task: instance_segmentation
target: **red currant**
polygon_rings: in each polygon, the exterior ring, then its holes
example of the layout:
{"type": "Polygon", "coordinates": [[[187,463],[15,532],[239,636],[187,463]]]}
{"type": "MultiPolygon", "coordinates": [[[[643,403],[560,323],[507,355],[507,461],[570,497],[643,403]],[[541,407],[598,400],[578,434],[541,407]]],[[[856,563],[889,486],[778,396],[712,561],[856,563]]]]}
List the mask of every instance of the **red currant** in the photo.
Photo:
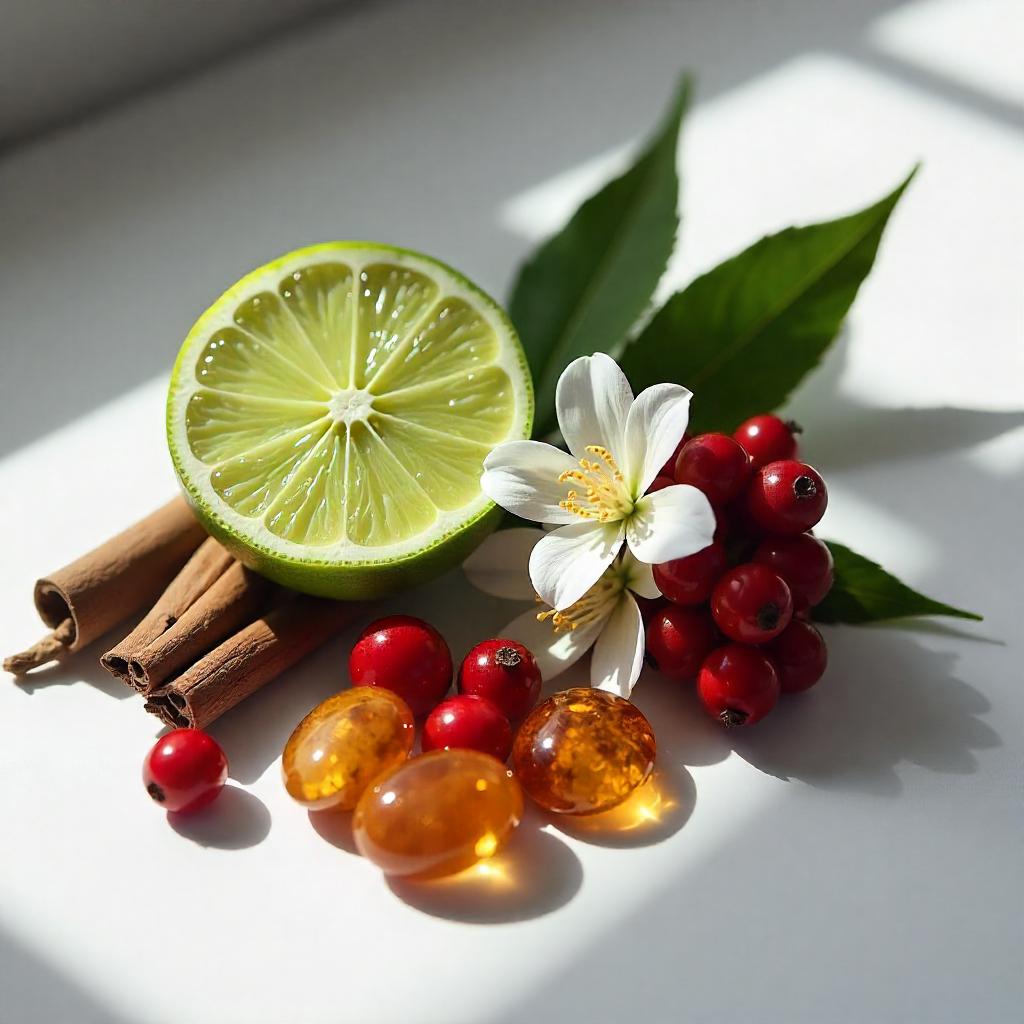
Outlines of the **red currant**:
{"type": "Polygon", "coordinates": [[[221,793],[228,774],[228,762],[223,750],[213,738],[205,732],[189,729],[176,729],[161,737],[147,755],[143,768],[143,780],[150,797],[165,809],[174,812],[192,812],[208,805],[221,793]]]}
{"type": "Polygon", "coordinates": [[[349,670],[353,685],[379,686],[392,691],[405,700],[415,715],[424,715],[442,699],[451,685],[453,669],[449,648],[439,632],[421,619],[404,615],[396,615],[376,620],[365,629],[354,646],[349,659],[349,670]]]}
{"type": "Polygon", "coordinates": [[[726,551],[721,541],[716,541],[692,555],[652,566],[655,582],[662,594],[675,604],[684,605],[698,605],[708,600],[717,581],[727,567],[726,551]]]}
{"type": "Polygon", "coordinates": [[[537,701],[542,683],[541,673],[533,654],[523,645],[511,640],[496,638],[482,642],[472,649],[463,661],[459,673],[459,689],[461,693],[481,696],[490,699],[510,720],[518,720],[525,716],[537,701]]]}
{"type": "Polygon", "coordinates": [[[759,545],[752,557],[753,561],[767,566],[785,580],[792,594],[795,612],[801,612],[819,603],[826,596],[833,583],[833,560],[829,547],[811,534],[800,534],[794,537],[768,538],[759,545]]]}
{"type": "Polygon", "coordinates": [[[653,616],[647,626],[646,635],[647,653],[657,669],[671,679],[686,680],[695,678],[702,663],[718,641],[717,633],[709,615],[705,610],[693,610],[676,606],[670,606],[653,616]]]}
{"type": "Polygon", "coordinates": [[[698,673],[697,688],[699,696],[707,711],[728,727],[752,725],[765,716],[776,705],[780,691],[780,684],[776,670],[771,661],[760,650],[736,644],[731,644],[715,650],[706,658],[698,673]]]}
{"type": "Polygon", "coordinates": [[[783,632],[764,648],[776,668],[782,691],[788,693],[800,692],[809,688],[819,681],[827,666],[827,647],[819,631],[808,622],[794,619],[783,632]]]}
{"type": "Polygon", "coordinates": [[[805,532],[818,523],[827,507],[827,492],[824,482],[818,472],[808,465],[794,460],[771,462],[754,473],[746,492],[746,507],[752,522],[765,533],[786,536],[793,536],[805,532]]]}
{"type": "Polygon", "coordinates": [[[658,611],[668,606],[668,600],[662,596],[657,598],[649,599],[635,594],[635,599],[641,613],[642,618],[645,623],[658,611]]]}
{"type": "Polygon", "coordinates": [[[754,469],[758,469],[770,462],[795,458],[797,454],[797,444],[796,435],[802,432],[802,428],[795,421],[784,421],[774,414],[761,414],[746,420],[733,434],[734,439],[742,445],[749,455],[754,469]]]}
{"type": "Polygon", "coordinates": [[[645,493],[650,494],[670,486],[675,485],[675,481],[672,477],[658,474],[645,493]]]}
{"type": "Polygon", "coordinates": [[[691,438],[690,433],[684,433],[672,454],[660,470],[658,475],[670,478],[674,477],[675,466],[679,455],[682,449],[691,438]]]}
{"type": "Polygon", "coordinates": [[[739,495],[746,483],[750,474],[750,466],[747,454],[738,442],[724,434],[718,433],[701,434],[687,442],[680,452],[675,467],[675,479],[677,483],[694,485],[705,494],[713,506],[719,507],[726,504],[739,495]]]}
{"type": "Polygon", "coordinates": [[[788,586],[779,575],[763,565],[755,563],[744,563],[726,572],[715,586],[711,600],[711,609],[716,625],[726,636],[740,643],[755,644],[766,642],[779,635],[791,621],[793,610],[792,597],[788,586]]]}
{"type": "Polygon", "coordinates": [[[471,749],[492,755],[502,762],[508,759],[512,744],[512,730],[508,719],[492,701],[476,695],[460,694],[447,699],[435,707],[425,720],[422,737],[423,751],[454,748],[471,749]]]}

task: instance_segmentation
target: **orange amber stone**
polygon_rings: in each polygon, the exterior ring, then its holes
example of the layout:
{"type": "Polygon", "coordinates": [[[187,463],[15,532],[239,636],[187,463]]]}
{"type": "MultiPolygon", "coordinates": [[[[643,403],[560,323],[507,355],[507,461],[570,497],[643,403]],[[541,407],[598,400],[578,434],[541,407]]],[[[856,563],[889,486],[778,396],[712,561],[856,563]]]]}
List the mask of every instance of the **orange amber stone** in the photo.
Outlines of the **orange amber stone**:
{"type": "Polygon", "coordinates": [[[521,820],[523,809],[522,793],[511,772],[492,756],[468,749],[436,750],[411,759],[367,789],[357,806],[353,820],[354,839],[361,853],[388,874],[424,877],[434,877],[459,871],[494,853],[509,837],[521,820]]]}
{"type": "Polygon", "coordinates": [[[351,810],[369,784],[380,775],[393,769],[407,759],[415,738],[415,726],[412,712],[403,700],[390,691],[380,688],[354,687],[329,698],[317,706],[299,723],[285,746],[282,759],[282,773],[286,789],[293,799],[311,809],[337,808],[351,810]]]}
{"type": "Polygon", "coordinates": [[[655,737],[647,719],[632,703],[617,696],[592,688],[575,688],[556,694],[536,707],[524,721],[513,746],[513,764],[517,778],[528,795],[547,810],[568,814],[589,814],[608,810],[622,802],[651,775],[656,755],[655,737]]]}

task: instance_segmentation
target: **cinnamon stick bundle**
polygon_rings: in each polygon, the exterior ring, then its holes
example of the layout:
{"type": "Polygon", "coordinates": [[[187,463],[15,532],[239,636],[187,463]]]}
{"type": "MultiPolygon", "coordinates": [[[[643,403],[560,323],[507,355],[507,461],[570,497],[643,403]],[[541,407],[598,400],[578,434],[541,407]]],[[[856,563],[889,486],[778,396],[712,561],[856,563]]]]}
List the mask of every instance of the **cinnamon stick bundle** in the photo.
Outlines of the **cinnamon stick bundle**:
{"type": "MultiPolygon", "coordinates": [[[[194,663],[216,645],[253,621],[264,608],[268,597],[276,588],[270,581],[233,560],[228,567],[210,587],[198,595],[190,606],[158,637],[142,649],[136,650],[128,663],[130,685],[146,695],[194,663]]],[[[187,565],[181,575],[186,575],[187,565]]]]}
{"type": "Polygon", "coordinates": [[[33,598],[41,619],[53,631],[27,650],[4,659],[4,670],[18,675],[79,650],[128,617],[151,604],[203,540],[206,535],[182,498],[178,497],[66,567],[36,581],[33,598]]]}
{"type": "Polygon", "coordinates": [[[207,538],[196,550],[163,592],[149,612],[123,640],[100,658],[103,668],[129,685],[133,685],[130,669],[131,660],[170,629],[193,604],[203,594],[215,583],[234,561],[231,555],[213,538],[207,538]]]}
{"type": "Polygon", "coordinates": [[[361,610],[360,605],[289,594],[283,590],[284,602],[226,640],[165,687],[150,693],[145,707],[167,724],[176,727],[205,728],[218,717],[295,664],[333,636],[361,610]]]}

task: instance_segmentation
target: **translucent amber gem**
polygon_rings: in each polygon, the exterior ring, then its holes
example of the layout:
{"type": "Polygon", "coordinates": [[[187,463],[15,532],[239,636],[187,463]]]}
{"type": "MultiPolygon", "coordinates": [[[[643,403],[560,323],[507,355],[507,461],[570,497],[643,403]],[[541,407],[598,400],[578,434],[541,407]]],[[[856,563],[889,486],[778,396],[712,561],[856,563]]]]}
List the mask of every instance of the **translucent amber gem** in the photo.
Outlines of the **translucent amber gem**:
{"type": "Polygon", "coordinates": [[[354,687],[327,699],[315,708],[299,723],[285,746],[282,759],[282,772],[286,789],[292,798],[311,809],[337,808],[351,810],[369,784],[380,775],[390,771],[407,759],[415,738],[415,724],[411,710],[398,696],[383,688],[354,687]]]}
{"type": "Polygon", "coordinates": [[[651,775],[656,753],[655,736],[646,717],[629,701],[603,691],[587,688],[575,688],[558,693],[536,707],[522,724],[513,747],[513,764],[517,778],[528,795],[545,809],[566,814],[587,814],[601,812],[620,804],[651,775]]]}
{"type": "Polygon", "coordinates": [[[377,780],[360,798],[353,820],[354,837],[360,852],[386,873],[405,876],[434,877],[459,871],[493,854],[507,840],[521,820],[523,809],[522,792],[508,768],[487,754],[460,749],[434,751],[409,760],[386,777],[377,780]]]}

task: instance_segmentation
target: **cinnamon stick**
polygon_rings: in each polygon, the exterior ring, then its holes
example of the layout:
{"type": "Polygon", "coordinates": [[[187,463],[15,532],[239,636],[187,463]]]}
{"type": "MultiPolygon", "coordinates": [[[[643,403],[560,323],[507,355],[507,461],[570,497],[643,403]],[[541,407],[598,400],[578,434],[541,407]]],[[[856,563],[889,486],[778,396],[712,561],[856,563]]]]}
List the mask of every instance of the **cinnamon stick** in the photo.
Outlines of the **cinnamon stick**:
{"type": "Polygon", "coordinates": [[[100,662],[107,671],[127,684],[132,685],[129,663],[134,656],[155,641],[174,625],[196,600],[212,586],[235,560],[214,538],[207,538],[195,551],[160,596],[149,612],[121,642],[101,656],[100,662]]]}
{"type": "Polygon", "coordinates": [[[225,641],[168,685],[151,693],[145,707],[169,725],[177,727],[205,728],[217,718],[299,661],[333,636],[361,610],[360,604],[289,595],[288,599],[225,641]]]}
{"type": "Polygon", "coordinates": [[[197,597],[178,619],[148,645],[135,651],[128,661],[129,684],[143,693],[149,693],[194,663],[214,646],[254,620],[263,608],[274,586],[270,581],[232,560],[230,565],[211,586],[197,597]]]}
{"type": "Polygon", "coordinates": [[[27,650],[4,659],[4,670],[18,675],[83,648],[120,622],[151,604],[206,536],[182,497],[177,498],[67,566],[37,581],[33,597],[40,617],[53,631],[27,650]]]}

